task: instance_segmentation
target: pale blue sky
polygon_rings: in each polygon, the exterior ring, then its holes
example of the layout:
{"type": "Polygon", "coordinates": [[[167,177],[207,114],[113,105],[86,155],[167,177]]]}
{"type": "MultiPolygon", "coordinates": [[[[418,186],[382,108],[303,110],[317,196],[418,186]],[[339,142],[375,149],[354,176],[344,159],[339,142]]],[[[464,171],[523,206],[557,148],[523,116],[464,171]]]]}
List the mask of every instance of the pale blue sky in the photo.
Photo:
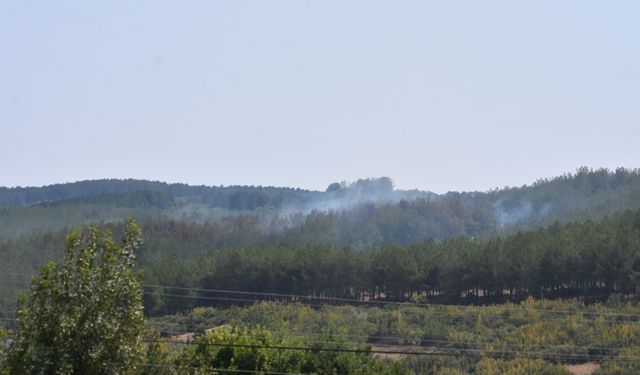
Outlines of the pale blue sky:
{"type": "Polygon", "coordinates": [[[555,176],[584,165],[595,167],[640,167],[640,1],[330,1],[326,0],[184,1],[10,1],[0,1],[0,186],[33,185],[107,177],[128,177],[211,185],[256,184],[324,189],[330,182],[383,175],[392,177],[398,187],[434,190],[479,190],[528,183],[539,177],[555,176]]]}

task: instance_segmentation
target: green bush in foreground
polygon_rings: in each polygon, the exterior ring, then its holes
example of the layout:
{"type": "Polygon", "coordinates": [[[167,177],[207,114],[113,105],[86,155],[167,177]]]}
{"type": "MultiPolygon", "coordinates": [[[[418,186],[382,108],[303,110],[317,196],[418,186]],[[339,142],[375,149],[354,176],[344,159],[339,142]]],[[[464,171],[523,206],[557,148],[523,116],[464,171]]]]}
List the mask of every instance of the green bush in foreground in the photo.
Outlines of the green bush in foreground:
{"type": "Polygon", "coordinates": [[[223,326],[210,331],[195,340],[195,344],[185,349],[177,361],[181,373],[195,373],[200,370],[219,369],[241,370],[255,372],[265,371],[278,372],[332,374],[354,374],[365,375],[381,374],[396,375],[413,374],[410,370],[398,363],[388,363],[373,357],[366,349],[362,352],[340,351],[350,349],[362,349],[330,337],[307,339],[283,338],[259,327],[254,329],[235,329],[228,326],[223,326]],[[299,350],[299,348],[312,348],[309,350],[299,350]]]}
{"type": "Polygon", "coordinates": [[[144,361],[142,287],[139,278],[134,272],[134,251],[141,245],[141,233],[138,224],[129,219],[121,244],[114,243],[110,233],[102,233],[95,227],[91,227],[87,236],[77,230],[68,236],[63,264],[49,263],[32,281],[30,294],[20,301],[18,313],[19,320],[15,340],[9,349],[6,366],[10,374],[133,374],[144,361]]]}

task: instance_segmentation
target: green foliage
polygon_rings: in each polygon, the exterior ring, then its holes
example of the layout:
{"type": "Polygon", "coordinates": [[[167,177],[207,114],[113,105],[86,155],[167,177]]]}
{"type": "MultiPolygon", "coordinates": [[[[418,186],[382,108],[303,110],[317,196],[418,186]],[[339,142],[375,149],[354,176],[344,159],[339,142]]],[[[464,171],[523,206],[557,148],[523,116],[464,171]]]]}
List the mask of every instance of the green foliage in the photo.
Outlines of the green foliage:
{"type": "Polygon", "coordinates": [[[93,201],[97,199],[88,197],[101,197],[97,200],[109,202],[128,202],[132,205],[139,204],[130,199],[137,195],[151,203],[156,199],[150,201],[144,196],[161,197],[161,202],[168,202],[162,195],[180,199],[207,203],[212,206],[229,208],[233,206],[232,200],[240,201],[242,206],[253,206],[250,202],[244,202],[245,199],[249,201],[281,201],[287,198],[303,197],[310,192],[298,189],[285,188],[244,186],[215,187],[199,186],[191,186],[184,184],[171,184],[155,181],[128,179],[124,180],[111,179],[91,180],[62,184],[57,184],[41,187],[20,187],[12,188],[0,187],[0,206],[19,206],[36,204],[45,202],[68,201],[76,200],[82,202],[93,201]]]}
{"type": "MultiPolygon", "coordinates": [[[[209,366],[206,361],[221,357],[220,348],[191,358],[191,347],[176,359],[177,351],[151,334],[145,346],[139,328],[123,328],[142,322],[140,282],[133,273],[133,256],[123,256],[133,226],[107,225],[115,233],[125,232],[125,243],[120,247],[94,227],[86,237],[77,232],[70,236],[65,255],[56,248],[67,225],[96,222],[113,223],[130,214],[139,217],[150,240],[140,249],[137,266],[145,269],[145,284],[155,284],[143,298],[150,315],[184,312],[160,322],[177,330],[197,331],[227,323],[249,329],[224,333],[222,342],[267,342],[313,345],[308,338],[291,339],[272,333],[282,331],[352,334],[363,336],[398,335],[397,344],[425,344],[430,340],[485,341],[481,349],[502,354],[506,358],[464,359],[402,359],[418,373],[561,373],[559,368],[539,361],[509,356],[510,349],[540,351],[549,356],[565,354],[571,349],[547,349],[545,345],[612,347],[614,358],[604,363],[600,373],[635,373],[638,367],[623,356],[640,346],[638,324],[620,321],[613,325],[600,319],[586,319],[580,312],[639,311],[627,302],[640,288],[640,211],[625,211],[609,218],[602,215],[640,206],[640,174],[638,170],[591,170],[583,168],[572,174],[518,188],[508,188],[485,193],[451,193],[443,195],[393,190],[390,179],[362,180],[352,185],[334,184],[325,193],[265,187],[199,187],[143,181],[93,181],[42,188],[0,189],[0,272],[0,294],[1,318],[11,319],[9,302],[27,283],[28,274],[48,260],[64,260],[62,265],[49,264],[32,283],[31,295],[20,304],[17,338],[8,357],[14,372],[30,373],[37,367],[70,372],[77,368],[99,374],[115,370],[105,363],[128,362],[121,373],[143,370],[148,374],[165,372],[170,364],[209,366]],[[221,289],[298,294],[301,298],[278,297],[281,302],[315,301],[330,297],[403,301],[481,304],[523,300],[522,305],[505,305],[495,317],[478,309],[473,316],[451,307],[446,317],[432,310],[409,307],[390,309],[343,307],[313,309],[259,304],[246,308],[211,309],[204,306],[227,307],[234,302],[216,300],[230,295],[189,288],[221,289]],[[555,322],[533,308],[575,311],[555,322]],[[149,367],[135,369],[134,359],[141,360],[145,351],[149,367]],[[259,325],[273,330],[267,338],[255,336],[259,325]],[[563,298],[578,298],[589,303],[607,301],[606,305],[565,302],[563,298]],[[116,258],[127,263],[119,274],[111,264],[116,258]],[[530,296],[558,301],[534,301],[530,296]],[[363,193],[372,200],[354,199],[363,193]]],[[[370,356],[333,356],[321,351],[313,358],[302,359],[268,351],[230,351],[224,352],[251,367],[315,369],[324,373],[348,371],[359,363],[374,373],[393,370],[370,356]]],[[[585,359],[603,353],[582,348],[579,352],[585,359]]],[[[452,344],[452,349],[470,348],[467,344],[452,344]]],[[[239,294],[230,297],[237,299],[257,297],[239,294]]]]}
{"type": "Polygon", "coordinates": [[[266,238],[274,232],[283,233],[289,243],[327,243],[362,248],[391,243],[407,244],[424,241],[428,238],[443,239],[464,235],[476,237],[518,229],[527,229],[550,224],[557,220],[562,222],[591,219],[595,220],[621,210],[640,208],[640,171],[622,168],[614,170],[580,168],[574,173],[547,180],[540,180],[529,186],[481,192],[436,194],[430,192],[395,190],[389,178],[359,180],[352,184],[333,184],[325,192],[286,188],[251,186],[209,187],[138,180],[97,180],[39,187],[0,188],[0,237],[9,238],[36,230],[59,230],[66,226],[100,222],[109,223],[120,222],[124,217],[133,216],[145,221],[164,219],[191,221],[215,221],[241,213],[253,215],[259,223],[256,227],[266,238]]]}
{"type": "Polygon", "coordinates": [[[602,362],[601,374],[616,373],[626,374],[637,373],[640,343],[640,329],[636,317],[640,312],[640,305],[627,303],[611,306],[599,304],[588,305],[575,301],[550,301],[529,299],[519,304],[503,304],[489,307],[435,306],[356,307],[346,306],[326,306],[318,308],[292,304],[262,303],[246,307],[216,308],[200,308],[187,315],[178,315],[152,319],[151,324],[169,331],[181,329],[185,324],[196,333],[204,332],[211,327],[236,327],[235,332],[241,336],[252,332],[269,331],[271,338],[309,346],[318,341],[329,342],[345,340],[351,343],[346,347],[365,347],[370,344],[380,350],[388,349],[387,345],[406,345],[405,350],[416,352],[422,348],[431,355],[405,355],[394,359],[419,374],[461,374],[468,373],[497,374],[568,374],[561,363],[602,362]],[[433,338],[434,320],[438,324],[439,337],[433,338]],[[435,355],[442,350],[446,355],[435,355]],[[257,321],[265,327],[256,326],[257,321]]]}
{"type": "MultiPolygon", "coordinates": [[[[591,301],[606,301],[621,304],[635,293],[640,279],[640,211],[624,212],[596,223],[592,222],[555,224],[546,228],[486,239],[459,238],[440,242],[432,241],[411,245],[383,245],[367,251],[332,245],[307,245],[267,244],[215,247],[195,261],[173,256],[148,261],[146,275],[148,283],[155,284],[206,289],[292,294],[304,296],[308,301],[325,298],[346,298],[447,303],[489,303],[524,300],[530,296],[549,299],[579,297],[591,301]]],[[[203,306],[229,304],[215,299],[230,295],[167,288],[154,288],[147,297],[147,312],[154,314],[188,310],[195,304],[203,306]],[[197,299],[171,295],[189,293],[205,298],[197,299]]],[[[263,297],[240,295],[230,296],[238,299],[263,297]]],[[[154,250],[161,253],[162,244],[158,241],[154,250]]]]}
{"type": "Polygon", "coordinates": [[[519,358],[507,361],[501,360],[496,360],[489,358],[483,358],[477,365],[475,373],[479,375],[491,375],[495,374],[514,375],[571,375],[571,373],[564,367],[547,363],[541,360],[534,360],[523,358],[519,358]]]}
{"type": "Polygon", "coordinates": [[[20,302],[18,313],[19,324],[16,330],[16,337],[8,353],[7,367],[11,373],[20,374],[54,373],[59,374],[125,374],[134,373],[139,365],[144,362],[142,298],[142,291],[139,278],[134,272],[134,252],[141,244],[141,229],[135,221],[129,220],[120,245],[113,242],[110,233],[102,233],[95,227],[91,227],[87,236],[76,230],[67,238],[67,246],[62,264],[50,263],[32,281],[30,294],[20,302]]]}
{"type": "Polygon", "coordinates": [[[175,356],[168,343],[162,340],[157,330],[148,326],[144,333],[144,337],[146,344],[146,349],[144,366],[137,371],[141,375],[164,375],[172,373],[172,363],[175,356]]]}
{"type": "Polygon", "coordinates": [[[186,373],[200,373],[194,369],[227,369],[251,372],[269,371],[278,372],[332,374],[362,374],[387,374],[391,375],[412,374],[407,368],[398,364],[388,364],[373,357],[364,348],[362,352],[351,352],[346,350],[358,348],[345,342],[341,342],[330,336],[315,338],[310,340],[281,337],[259,327],[255,327],[250,330],[233,328],[229,326],[222,326],[210,330],[202,336],[197,338],[194,345],[187,347],[181,354],[177,361],[178,367],[186,373]]]}
{"type": "MultiPolygon", "coordinates": [[[[556,223],[546,228],[485,239],[458,238],[439,242],[433,240],[411,245],[382,245],[369,250],[323,244],[297,245],[278,241],[283,238],[278,236],[261,243],[259,232],[251,230],[258,224],[245,217],[238,217],[223,224],[209,223],[150,222],[143,226],[150,239],[140,250],[138,264],[145,269],[145,284],[160,285],[149,289],[144,301],[147,313],[155,316],[189,310],[195,306],[222,305],[228,302],[215,300],[224,295],[194,291],[187,288],[221,289],[254,292],[272,292],[302,295],[311,299],[330,297],[447,303],[488,303],[523,300],[530,296],[549,299],[578,297],[593,301],[623,302],[635,293],[640,283],[640,211],[626,211],[598,222],[556,223]]],[[[59,259],[63,256],[56,251],[55,244],[61,241],[61,235],[57,233],[9,241],[0,245],[0,265],[12,272],[27,273],[44,258],[59,259]]],[[[7,287],[0,289],[0,303],[4,309],[13,307],[5,301],[15,298],[19,290],[27,285],[28,275],[17,276],[0,274],[0,279],[7,287]]],[[[122,228],[116,225],[113,232],[121,232],[122,228]]],[[[240,295],[233,298],[250,298],[240,295]]]]}
{"type": "Polygon", "coordinates": [[[6,345],[8,345],[10,338],[9,332],[8,330],[1,327],[0,328],[0,374],[5,374],[6,370],[3,365],[5,363],[6,359],[5,357],[6,353],[6,345]]]}

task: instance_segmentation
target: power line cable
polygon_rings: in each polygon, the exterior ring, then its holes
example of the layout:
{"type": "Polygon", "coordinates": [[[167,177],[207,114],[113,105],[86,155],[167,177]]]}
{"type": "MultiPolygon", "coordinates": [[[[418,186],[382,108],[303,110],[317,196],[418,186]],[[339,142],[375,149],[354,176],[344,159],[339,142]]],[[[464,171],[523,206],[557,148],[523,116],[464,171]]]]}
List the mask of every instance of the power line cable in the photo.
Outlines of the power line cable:
{"type": "MultiPolygon", "coordinates": [[[[176,298],[202,300],[236,302],[249,304],[262,302],[267,303],[287,304],[292,305],[298,305],[314,307],[327,307],[332,305],[294,301],[273,301],[261,299],[222,297],[218,297],[191,295],[187,295],[159,292],[144,292],[145,295],[156,296],[162,296],[176,298]]],[[[437,315],[444,315],[452,317],[465,316],[496,317],[504,320],[532,321],[561,322],[565,322],[567,318],[550,318],[538,317],[516,316],[506,316],[502,313],[487,313],[480,310],[485,308],[480,306],[479,311],[459,311],[455,312],[449,311],[439,311],[435,310],[429,311],[430,314],[437,315]]],[[[631,321],[603,320],[602,323],[621,324],[640,325],[640,321],[631,321]]],[[[591,322],[599,318],[594,316],[584,317],[580,317],[591,322]]],[[[528,310],[519,310],[519,312],[528,313],[528,310]]],[[[450,306],[450,308],[457,308],[457,306],[450,306]]],[[[576,316],[581,312],[575,312],[576,316]]],[[[404,312],[409,314],[410,310],[404,312]]],[[[406,306],[411,307],[411,305],[406,306]]]]}
{"type": "MultiPolygon", "coordinates": [[[[324,347],[316,347],[281,345],[234,344],[230,343],[202,342],[198,342],[197,345],[201,345],[217,347],[226,347],[256,349],[265,349],[322,352],[327,352],[371,354],[400,355],[431,356],[468,356],[481,357],[488,354],[501,355],[509,354],[514,356],[525,355],[533,359],[543,359],[556,360],[560,359],[569,360],[606,360],[610,359],[636,361],[640,361],[640,356],[624,356],[602,355],[546,353],[531,351],[495,350],[469,349],[448,349],[438,348],[438,350],[430,351],[385,350],[373,349],[328,348],[324,347]]],[[[147,340],[144,342],[167,342],[160,340],[147,340]]],[[[194,343],[178,342],[183,345],[194,345],[194,343]]]]}
{"type": "MultiPolygon", "coordinates": [[[[288,338],[326,337],[329,338],[335,337],[346,338],[360,338],[378,340],[420,341],[422,343],[479,346],[481,345],[500,344],[499,342],[491,341],[466,341],[444,340],[415,338],[398,336],[374,336],[330,333],[326,334],[320,333],[306,333],[302,332],[296,333],[292,333],[284,331],[268,330],[268,332],[277,335],[288,338]]],[[[625,349],[627,347],[606,347],[584,346],[566,344],[530,343],[522,343],[523,346],[532,347],[561,348],[610,351],[625,349]]],[[[366,341],[351,341],[347,343],[356,344],[367,344],[377,346],[383,345],[390,346],[402,346],[427,348],[430,346],[420,345],[413,345],[394,343],[383,343],[366,341]]],[[[197,334],[197,332],[191,331],[172,331],[160,330],[164,333],[171,333],[176,335],[197,334]]],[[[316,341],[324,343],[345,343],[345,341],[316,341]]],[[[438,348],[444,348],[441,346],[435,346],[438,348]]],[[[513,343],[509,346],[516,346],[513,343]]]]}
{"type": "Polygon", "coordinates": [[[439,308],[445,308],[477,309],[498,310],[502,311],[507,310],[514,310],[520,312],[533,312],[544,313],[567,314],[572,315],[576,314],[595,315],[620,316],[640,318],[640,313],[622,313],[608,312],[586,311],[579,311],[547,309],[527,309],[519,307],[499,306],[484,306],[435,304],[411,302],[367,300],[362,300],[353,298],[331,297],[318,297],[295,294],[242,291],[238,290],[210,289],[185,287],[148,284],[143,284],[143,287],[154,288],[162,288],[191,291],[227,294],[280,297],[284,298],[313,300],[347,302],[367,304],[394,305],[439,308]]]}
{"type": "MultiPolygon", "coordinates": [[[[148,288],[163,288],[188,291],[203,292],[226,294],[251,295],[256,296],[288,298],[296,299],[326,301],[347,302],[362,304],[410,306],[423,307],[441,308],[445,309],[449,308],[472,309],[498,310],[502,313],[506,310],[511,310],[519,312],[576,315],[577,314],[599,316],[615,316],[640,318],[640,313],[625,313],[594,311],[580,311],[549,309],[529,308],[523,308],[519,306],[482,306],[470,305],[442,304],[422,303],[406,301],[394,301],[364,300],[352,298],[334,297],[318,297],[305,295],[271,292],[262,292],[220,289],[214,289],[187,287],[173,286],[153,284],[143,284],[142,286],[148,288]]],[[[13,272],[5,272],[5,274],[26,275],[25,273],[13,272]]]]}

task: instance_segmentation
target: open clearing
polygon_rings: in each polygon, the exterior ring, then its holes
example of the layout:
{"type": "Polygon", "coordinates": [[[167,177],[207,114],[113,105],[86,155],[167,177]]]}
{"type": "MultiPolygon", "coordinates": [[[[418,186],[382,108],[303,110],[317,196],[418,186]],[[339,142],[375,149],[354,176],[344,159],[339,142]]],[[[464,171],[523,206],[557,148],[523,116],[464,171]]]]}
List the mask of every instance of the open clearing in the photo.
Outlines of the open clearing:
{"type": "Polygon", "coordinates": [[[596,363],[583,363],[585,364],[571,365],[567,365],[566,367],[569,371],[575,375],[590,375],[596,370],[600,368],[600,365],[596,363]]]}

